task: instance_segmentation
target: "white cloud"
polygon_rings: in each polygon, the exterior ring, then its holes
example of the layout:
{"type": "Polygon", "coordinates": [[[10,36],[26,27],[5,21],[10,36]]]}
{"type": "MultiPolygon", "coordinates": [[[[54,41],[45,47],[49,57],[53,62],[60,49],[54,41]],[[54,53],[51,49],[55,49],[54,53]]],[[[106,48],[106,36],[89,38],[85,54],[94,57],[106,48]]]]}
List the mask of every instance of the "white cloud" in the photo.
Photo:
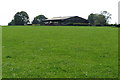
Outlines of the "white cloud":
{"type": "Polygon", "coordinates": [[[1,0],[0,3],[0,11],[1,9],[0,18],[0,25],[7,25],[12,19],[15,13],[21,11],[26,11],[29,15],[31,20],[36,16],[40,14],[42,14],[49,18],[57,16],[79,16],[87,19],[87,18],[90,13],[99,13],[101,11],[106,10],[112,14],[112,19],[111,23],[119,22],[118,21],[118,1],[120,0],[1,0]]]}

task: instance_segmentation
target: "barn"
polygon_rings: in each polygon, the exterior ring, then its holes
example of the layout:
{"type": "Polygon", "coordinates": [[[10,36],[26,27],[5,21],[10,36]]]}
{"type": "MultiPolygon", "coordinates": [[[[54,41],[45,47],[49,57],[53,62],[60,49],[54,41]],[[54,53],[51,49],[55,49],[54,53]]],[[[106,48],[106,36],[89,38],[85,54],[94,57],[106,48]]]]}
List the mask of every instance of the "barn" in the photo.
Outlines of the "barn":
{"type": "Polygon", "coordinates": [[[67,26],[73,25],[71,26],[80,25],[88,25],[89,24],[88,20],[85,19],[78,16],[66,16],[64,17],[54,17],[50,19],[47,19],[44,21],[45,25],[53,25],[60,26],[58,25],[62,26],[60,25],[67,26]]]}

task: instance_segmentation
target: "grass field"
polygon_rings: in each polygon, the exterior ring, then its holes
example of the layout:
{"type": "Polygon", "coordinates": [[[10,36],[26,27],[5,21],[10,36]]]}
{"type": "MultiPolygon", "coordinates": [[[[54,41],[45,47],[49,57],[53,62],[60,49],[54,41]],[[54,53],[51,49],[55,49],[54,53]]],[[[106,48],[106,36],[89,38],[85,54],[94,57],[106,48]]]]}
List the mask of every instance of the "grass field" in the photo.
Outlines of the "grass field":
{"type": "Polygon", "coordinates": [[[3,46],[2,62],[3,60],[2,66],[2,70],[3,78],[114,78],[118,77],[118,28],[106,27],[94,27],[66,26],[16,26],[12,26],[10,27],[4,27],[2,28],[3,36],[3,46]]]}
{"type": "Polygon", "coordinates": [[[0,25],[0,79],[2,79],[2,27],[0,25]]]}

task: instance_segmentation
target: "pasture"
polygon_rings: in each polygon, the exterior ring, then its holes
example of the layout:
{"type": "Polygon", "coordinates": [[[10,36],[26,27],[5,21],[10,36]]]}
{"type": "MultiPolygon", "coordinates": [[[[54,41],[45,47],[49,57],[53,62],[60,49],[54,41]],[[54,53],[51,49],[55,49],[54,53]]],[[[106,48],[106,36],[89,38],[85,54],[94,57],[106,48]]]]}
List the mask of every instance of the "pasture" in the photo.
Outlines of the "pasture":
{"type": "Polygon", "coordinates": [[[118,28],[106,27],[95,27],[75,26],[11,26],[9,27],[2,27],[2,39],[3,37],[2,47],[3,51],[2,56],[2,77],[5,78],[114,78],[118,77],[118,28]]]}
{"type": "Polygon", "coordinates": [[[2,27],[0,25],[0,80],[2,77],[2,27]]]}

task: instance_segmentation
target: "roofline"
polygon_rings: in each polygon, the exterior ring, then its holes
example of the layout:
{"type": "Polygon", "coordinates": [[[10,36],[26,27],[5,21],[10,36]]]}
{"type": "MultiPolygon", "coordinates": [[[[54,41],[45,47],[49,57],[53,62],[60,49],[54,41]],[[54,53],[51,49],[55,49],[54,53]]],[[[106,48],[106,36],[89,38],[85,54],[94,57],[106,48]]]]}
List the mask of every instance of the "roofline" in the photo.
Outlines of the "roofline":
{"type": "Polygon", "coordinates": [[[52,21],[63,20],[68,19],[74,17],[80,17],[78,16],[65,16],[63,17],[54,17],[50,19],[46,19],[45,21],[52,21]]]}

